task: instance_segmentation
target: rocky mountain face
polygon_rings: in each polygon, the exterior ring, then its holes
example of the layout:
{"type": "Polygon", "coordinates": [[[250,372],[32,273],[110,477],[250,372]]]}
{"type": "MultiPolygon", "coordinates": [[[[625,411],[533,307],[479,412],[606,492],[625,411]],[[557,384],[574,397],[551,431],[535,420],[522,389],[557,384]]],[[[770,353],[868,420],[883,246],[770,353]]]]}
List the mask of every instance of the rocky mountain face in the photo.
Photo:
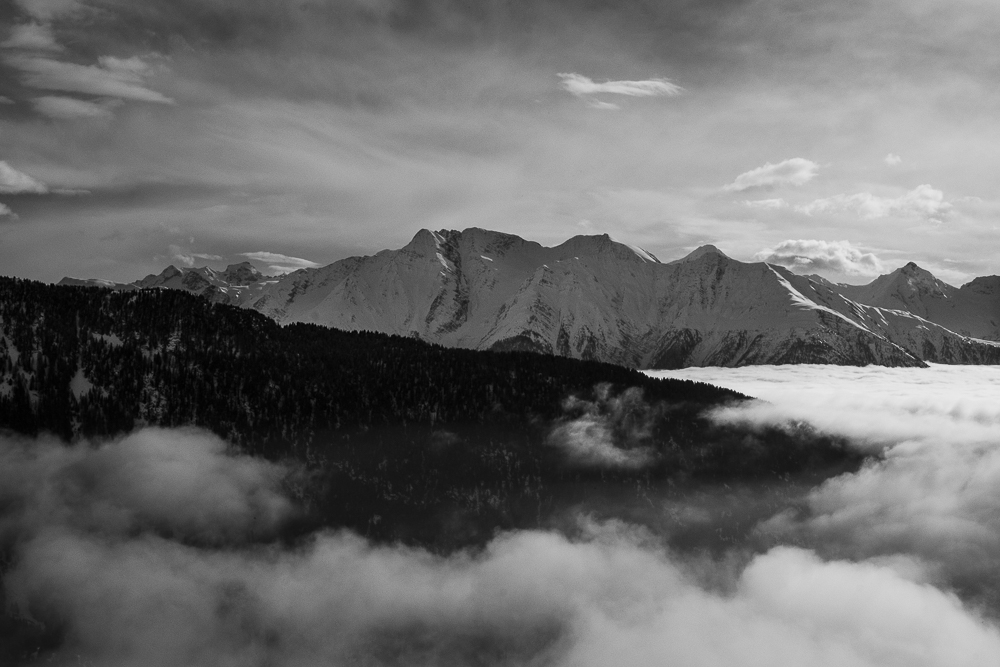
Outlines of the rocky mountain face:
{"type": "Polygon", "coordinates": [[[817,277],[798,276],[779,266],[735,261],[711,245],[699,248],[683,259],[663,264],[649,253],[602,236],[577,236],[552,249],[508,234],[473,228],[462,231],[420,231],[407,246],[269,279],[244,262],[220,272],[208,268],[168,270],[120,288],[163,287],[193,292],[211,300],[254,309],[281,323],[310,322],[347,330],[367,330],[413,337],[450,347],[503,350],[529,350],[645,368],[801,363],[907,366],[935,363],[1000,363],[1000,277],[979,278],[960,288],[947,285],[912,263],[865,286],[836,285],[817,277]]]}

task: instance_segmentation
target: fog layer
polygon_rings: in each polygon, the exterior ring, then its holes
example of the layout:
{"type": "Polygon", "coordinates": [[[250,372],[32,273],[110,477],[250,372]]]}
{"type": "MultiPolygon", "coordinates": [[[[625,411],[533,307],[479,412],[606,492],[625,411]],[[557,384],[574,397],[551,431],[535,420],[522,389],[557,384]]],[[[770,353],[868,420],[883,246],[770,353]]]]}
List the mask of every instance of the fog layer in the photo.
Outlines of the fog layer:
{"type": "Polygon", "coordinates": [[[791,542],[811,548],[828,557],[859,559],[905,557],[919,561],[927,579],[954,589],[995,615],[1000,613],[1000,367],[932,365],[930,369],[899,369],[810,366],[733,369],[698,369],[654,374],[701,380],[727,386],[768,400],[715,411],[712,416],[717,422],[774,425],[804,420],[828,433],[846,436],[856,447],[879,456],[858,472],[830,479],[809,494],[805,511],[786,510],[759,526],[759,533],[780,543],[791,542]]]}

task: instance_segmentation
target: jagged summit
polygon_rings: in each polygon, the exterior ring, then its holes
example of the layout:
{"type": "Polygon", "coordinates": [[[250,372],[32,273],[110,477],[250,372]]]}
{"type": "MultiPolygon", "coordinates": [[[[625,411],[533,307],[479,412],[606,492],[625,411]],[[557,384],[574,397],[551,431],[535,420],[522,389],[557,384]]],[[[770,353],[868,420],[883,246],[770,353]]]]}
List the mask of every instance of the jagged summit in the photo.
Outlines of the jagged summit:
{"type": "Polygon", "coordinates": [[[552,248],[514,235],[472,227],[461,231],[421,229],[404,248],[344,259],[330,265],[269,278],[261,275],[248,261],[231,265],[225,270],[172,267],[121,289],[155,287],[184,290],[217,302],[254,309],[282,323],[309,322],[349,330],[370,330],[417,338],[451,347],[503,350],[531,350],[638,367],[731,366],[771,363],[821,363],[920,366],[925,361],[944,363],[998,363],[1000,346],[974,339],[1000,340],[1000,278],[976,280],[961,289],[949,286],[912,262],[864,286],[838,285],[814,276],[800,276],[780,266],[731,259],[714,245],[703,245],[679,260],[663,263],[641,248],[616,241],[608,234],[576,236],[552,248]]]}
{"type": "Polygon", "coordinates": [[[710,243],[699,247],[685,256],[670,263],[672,264],[692,262],[706,257],[724,259],[730,258],[718,248],[710,243]]]}

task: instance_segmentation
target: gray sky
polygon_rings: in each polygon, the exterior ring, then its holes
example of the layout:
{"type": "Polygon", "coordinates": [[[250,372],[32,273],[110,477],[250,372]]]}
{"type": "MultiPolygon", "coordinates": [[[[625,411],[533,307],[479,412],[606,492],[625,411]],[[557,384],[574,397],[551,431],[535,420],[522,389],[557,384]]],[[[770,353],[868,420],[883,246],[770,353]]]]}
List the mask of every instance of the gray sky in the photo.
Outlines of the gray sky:
{"type": "Polygon", "coordinates": [[[1000,48],[1000,4],[990,0],[580,0],[20,0],[0,5],[0,273],[53,281],[65,275],[131,280],[170,264],[219,266],[251,257],[259,266],[289,269],[402,246],[420,229],[477,227],[508,231],[550,246],[578,233],[606,233],[671,260],[707,242],[742,260],[766,259],[841,280],[863,282],[912,260],[953,284],[1000,271],[1000,48]]]}

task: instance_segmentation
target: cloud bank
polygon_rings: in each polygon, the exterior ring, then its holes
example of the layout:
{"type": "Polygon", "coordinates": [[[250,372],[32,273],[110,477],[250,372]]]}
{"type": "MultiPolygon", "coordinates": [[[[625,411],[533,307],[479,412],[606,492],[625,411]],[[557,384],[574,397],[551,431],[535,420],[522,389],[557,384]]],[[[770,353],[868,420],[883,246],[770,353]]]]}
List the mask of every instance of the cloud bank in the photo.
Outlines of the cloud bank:
{"type": "Polygon", "coordinates": [[[925,580],[958,590],[998,615],[1000,610],[1000,486],[1000,368],[988,366],[958,367],[933,365],[928,369],[908,369],[817,367],[763,367],[745,370],[699,369],[658,374],[715,382],[768,400],[714,412],[712,418],[722,423],[782,425],[807,421],[824,432],[842,436],[864,451],[883,455],[858,472],[834,477],[809,493],[804,509],[783,511],[760,526],[760,535],[780,543],[792,541],[830,558],[871,559],[900,559],[911,563],[925,580]]]}
{"type": "Polygon", "coordinates": [[[798,273],[809,273],[819,271],[829,271],[852,276],[876,276],[884,272],[884,268],[877,256],[872,253],[865,253],[852,245],[847,241],[800,240],[785,240],[773,248],[762,250],[755,255],[756,260],[784,266],[798,273]]]}
{"type": "Polygon", "coordinates": [[[725,186],[723,190],[741,192],[749,189],[760,188],[770,188],[787,185],[796,186],[804,185],[815,177],[819,168],[819,164],[803,158],[791,158],[775,164],[769,163],[741,174],[731,183],[725,186]]]}
{"type": "Polygon", "coordinates": [[[0,536],[13,554],[2,581],[11,609],[33,623],[60,629],[58,646],[39,657],[50,665],[271,665],[276,667],[352,663],[375,665],[579,665],[739,664],[977,666],[985,664],[1000,651],[1000,633],[951,595],[923,582],[899,565],[871,562],[826,561],[807,549],[779,546],[757,555],[735,570],[709,560],[686,561],[664,550],[650,533],[617,521],[582,521],[573,540],[553,532],[526,531],[499,535],[481,551],[436,555],[409,547],[371,544],[349,533],[323,532],[294,547],[266,541],[267,532],[289,515],[278,484],[286,472],[272,464],[226,453],[217,439],[198,432],[151,430],[102,447],[66,447],[53,443],[0,440],[3,510],[0,536]],[[700,583],[713,568],[715,585],[700,583]]]}
{"type": "Polygon", "coordinates": [[[882,197],[866,192],[849,195],[843,194],[821,199],[796,207],[797,211],[807,215],[832,214],[844,212],[853,214],[863,219],[876,219],[888,217],[915,217],[938,218],[947,213],[953,206],[944,199],[943,192],[925,183],[898,197],[882,197]]]}

